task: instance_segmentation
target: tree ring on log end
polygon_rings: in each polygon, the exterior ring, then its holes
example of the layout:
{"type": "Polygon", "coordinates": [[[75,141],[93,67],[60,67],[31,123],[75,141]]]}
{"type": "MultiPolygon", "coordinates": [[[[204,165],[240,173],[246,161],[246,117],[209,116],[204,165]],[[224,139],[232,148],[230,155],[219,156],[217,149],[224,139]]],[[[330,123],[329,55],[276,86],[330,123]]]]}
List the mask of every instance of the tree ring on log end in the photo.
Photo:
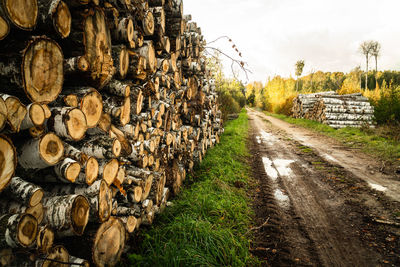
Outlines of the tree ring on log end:
{"type": "Polygon", "coordinates": [[[134,24],[132,19],[128,18],[128,22],[126,27],[127,33],[128,42],[132,42],[134,39],[134,35],[135,33],[134,28],[134,24]]]}
{"type": "Polygon", "coordinates": [[[44,195],[44,194],[43,190],[39,189],[41,190],[36,190],[32,195],[29,201],[29,205],[32,207],[38,205],[41,201],[44,195]]]}
{"type": "Polygon", "coordinates": [[[37,234],[38,223],[36,219],[33,215],[29,214],[22,214],[19,220],[17,230],[18,235],[17,233],[18,240],[21,244],[22,246],[27,247],[29,246],[35,241],[37,234]]]}
{"type": "Polygon", "coordinates": [[[8,23],[4,18],[0,16],[0,40],[2,40],[9,34],[10,28],[9,24],[8,23]]]}
{"type": "Polygon", "coordinates": [[[65,175],[67,179],[68,180],[74,183],[79,175],[81,170],[81,166],[80,163],[76,162],[73,162],[67,167],[65,175]]]}
{"type": "Polygon", "coordinates": [[[116,265],[123,251],[125,244],[126,233],[125,228],[123,224],[118,218],[112,218],[101,225],[97,231],[93,247],[93,253],[92,255],[95,265],[100,266],[112,266],[116,265]]]}
{"type": "Polygon", "coordinates": [[[70,135],[73,140],[81,140],[84,136],[86,132],[87,128],[87,123],[85,114],[79,109],[75,108],[68,112],[68,118],[66,123],[68,130],[69,135],[70,135]]]}
{"type": "Polygon", "coordinates": [[[125,97],[123,105],[121,109],[120,120],[121,125],[124,126],[128,123],[129,123],[130,119],[131,104],[130,97],[125,97]]]}
{"type": "Polygon", "coordinates": [[[8,17],[13,24],[19,28],[26,30],[32,30],[36,24],[38,15],[38,7],[37,0],[3,0],[3,6],[8,17]]]}
{"type": "Polygon", "coordinates": [[[89,210],[90,206],[88,200],[83,196],[78,195],[74,200],[73,207],[73,208],[71,212],[71,218],[72,224],[74,231],[77,235],[82,235],[88,222],[89,218],[89,210]]]}
{"type": "Polygon", "coordinates": [[[71,15],[68,6],[62,1],[61,0],[58,4],[54,14],[53,15],[53,19],[54,27],[58,33],[59,33],[62,38],[65,38],[69,36],[71,29],[71,15]]]}
{"type": "Polygon", "coordinates": [[[90,128],[96,127],[99,121],[102,114],[103,106],[102,97],[98,91],[94,89],[93,90],[85,95],[82,99],[81,103],[80,108],[85,115],[86,117],[87,127],[90,128]]]}
{"type": "Polygon", "coordinates": [[[126,48],[125,49],[121,49],[120,56],[119,54],[120,70],[119,68],[120,76],[123,78],[125,78],[128,72],[129,68],[129,54],[126,48]]]}
{"type": "Polygon", "coordinates": [[[119,157],[121,153],[122,147],[121,142],[116,138],[115,140],[114,138],[112,149],[113,154],[115,157],[119,157]]]}
{"type": "Polygon", "coordinates": [[[105,181],[101,181],[100,188],[98,196],[98,216],[100,221],[102,222],[106,221],[110,218],[112,210],[112,191],[109,187],[105,181]]]}
{"type": "Polygon", "coordinates": [[[42,204],[43,203],[40,203],[36,205],[28,208],[26,209],[25,213],[29,214],[35,217],[39,225],[40,224],[41,224],[43,220],[44,216],[44,208],[42,204]]]}
{"type": "Polygon", "coordinates": [[[11,142],[7,137],[0,135],[0,191],[6,187],[10,181],[14,173],[16,166],[17,161],[15,148],[11,142]]]}
{"type": "Polygon", "coordinates": [[[29,111],[30,114],[29,115],[34,125],[37,126],[43,125],[43,124],[45,120],[45,112],[41,105],[36,103],[33,103],[30,108],[29,111]]]}
{"type": "Polygon", "coordinates": [[[119,167],[119,163],[118,160],[114,159],[112,159],[104,166],[103,177],[104,181],[108,184],[106,185],[111,185],[116,177],[118,172],[119,167]]]}
{"type": "Polygon", "coordinates": [[[148,36],[150,36],[154,34],[155,25],[154,21],[154,17],[152,12],[148,11],[145,15],[142,22],[143,26],[143,30],[145,35],[148,36]]]}
{"type": "Polygon", "coordinates": [[[86,18],[84,24],[84,34],[85,54],[89,64],[91,74],[91,78],[97,87],[101,88],[111,80],[114,70],[113,62],[111,54],[111,38],[110,31],[107,25],[105,16],[102,10],[96,7],[95,9],[89,10],[89,14],[86,18]]]}
{"type": "Polygon", "coordinates": [[[93,184],[93,182],[97,179],[99,171],[99,165],[97,159],[93,157],[89,157],[89,158],[86,163],[85,173],[86,175],[86,183],[89,185],[93,184]]]}
{"type": "Polygon", "coordinates": [[[2,97],[0,97],[0,130],[2,130],[5,125],[6,121],[7,121],[8,111],[6,104],[2,97]]]}
{"type": "Polygon", "coordinates": [[[32,41],[25,50],[23,58],[23,72],[24,88],[27,95],[33,102],[46,103],[54,101],[62,90],[63,80],[63,54],[61,49],[57,43],[47,38],[40,37],[32,41]]]}
{"type": "Polygon", "coordinates": [[[39,152],[42,159],[50,165],[54,165],[58,163],[63,155],[64,153],[64,147],[59,137],[53,133],[48,133],[42,138],[41,139],[39,143],[39,152]]]}

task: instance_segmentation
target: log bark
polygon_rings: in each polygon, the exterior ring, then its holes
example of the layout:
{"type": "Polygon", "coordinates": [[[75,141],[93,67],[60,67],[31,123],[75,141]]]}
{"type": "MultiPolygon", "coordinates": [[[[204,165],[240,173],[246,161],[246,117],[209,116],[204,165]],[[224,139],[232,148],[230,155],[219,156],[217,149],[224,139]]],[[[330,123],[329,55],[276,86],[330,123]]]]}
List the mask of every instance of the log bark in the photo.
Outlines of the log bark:
{"type": "Polygon", "coordinates": [[[11,201],[8,199],[3,198],[0,204],[0,213],[3,214],[29,214],[35,217],[39,225],[42,221],[44,216],[44,209],[42,204],[40,203],[34,206],[30,207],[19,202],[11,201]]]}
{"type": "Polygon", "coordinates": [[[104,135],[90,140],[90,142],[85,142],[81,148],[80,150],[87,155],[90,156],[100,159],[105,159],[118,158],[121,153],[121,148],[122,150],[121,144],[117,138],[110,138],[104,135]]]}
{"type": "Polygon", "coordinates": [[[40,203],[43,197],[43,189],[35,184],[28,182],[24,180],[19,177],[13,177],[8,185],[3,192],[4,195],[16,201],[18,201],[29,207],[35,206],[40,203]]]}
{"type": "Polygon", "coordinates": [[[52,227],[55,231],[56,236],[61,237],[67,236],[82,235],[88,222],[89,216],[89,212],[90,206],[87,198],[81,195],[66,195],[64,196],[48,197],[43,199],[43,204],[46,209],[46,214],[44,219],[45,223],[52,227]]]}

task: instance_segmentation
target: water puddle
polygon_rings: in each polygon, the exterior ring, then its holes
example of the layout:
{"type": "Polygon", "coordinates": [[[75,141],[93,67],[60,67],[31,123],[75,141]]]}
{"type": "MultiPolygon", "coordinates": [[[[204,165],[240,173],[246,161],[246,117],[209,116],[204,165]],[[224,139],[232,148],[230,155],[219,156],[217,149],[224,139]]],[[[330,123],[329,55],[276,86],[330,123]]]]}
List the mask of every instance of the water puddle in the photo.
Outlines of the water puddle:
{"type": "Polygon", "coordinates": [[[375,183],[368,182],[369,186],[374,189],[378,191],[379,191],[383,192],[387,190],[387,188],[378,184],[373,184],[375,183]]]}
{"type": "Polygon", "coordinates": [[[283,192],[279,189],[276,189],[274,192],[274,196],[275,198],[278,202],[280,206],[287,208],[289,208],[290,203],[289,202],[289,197],[283,192]]]}
{"type": "Polygon", "coordinates": [[[277,170],[280,176],[286,176],[286,177],[291,175],[292,171],[292,170],[289,166],[290,164],[294,162],[294,160],[287,160],[281,159],[277,159],[273,161],[273,163],[277,170]]]}
{"type": "Polygon", "coordinates": [[[277,142],[277,138],[273,135],[264,131],[260,131],[261,137],[263,141],[270,145],[271,145],[277,142]]]}
{"type": "Polygon", "coordinates": [[[273,162],[267,157],[263,157],[262,159],[266,174],[273,180],[276,181],[278,177],[278,173],[276,169],[272,166],[273,162]]]}

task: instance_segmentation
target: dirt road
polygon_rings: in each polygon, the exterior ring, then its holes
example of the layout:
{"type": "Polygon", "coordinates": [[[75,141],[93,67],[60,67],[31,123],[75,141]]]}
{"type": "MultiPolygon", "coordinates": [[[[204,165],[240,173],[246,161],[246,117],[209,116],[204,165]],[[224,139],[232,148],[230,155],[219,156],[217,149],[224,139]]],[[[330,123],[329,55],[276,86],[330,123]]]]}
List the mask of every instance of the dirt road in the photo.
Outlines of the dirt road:
{"type": "Polygon", "coordinates": [[[255,205],[258,221],[258,238],[253,245],[254,254],[263,257],[269,265],[276,266],[294,265],[311,266],[400,266],[400,228],[393,225],[400,222],[400,181],[384,176],[373,170],[377,167],[371,159],[357,152],[347,150],[335,141],[252,110],[248,110],[250,122],[250,146],[253,157],[252,161],[254,177],[259,181],[254,191],[255,205]]]}

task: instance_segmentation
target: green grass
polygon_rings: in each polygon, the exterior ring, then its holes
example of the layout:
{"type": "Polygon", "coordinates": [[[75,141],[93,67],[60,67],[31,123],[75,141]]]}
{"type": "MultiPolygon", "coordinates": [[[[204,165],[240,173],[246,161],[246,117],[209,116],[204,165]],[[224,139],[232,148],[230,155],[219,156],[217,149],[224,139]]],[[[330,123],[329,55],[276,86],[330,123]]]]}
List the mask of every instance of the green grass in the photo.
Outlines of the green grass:
{"type": "Polygon", "coordinates": [[[221,143],[208,151],[202,163],[196,167],[194,175],[188,178],[187,184],[183,192],[163,214],[156,218],[157,223],[151,229],[143,231],[142,235],[144,239],[136,253],[129,256],[131,266],[251,266],[258,265],[257,260],[252,257],[249,251],[249,240],[246,233],[250,226],[252,211],[244,188],[236,188],[234,184],[243,184],[245,188],[249,181],[249,167],[242,160],[248,156],[246,141],[248,129],[247,113],[243,110],[238,119],[228,122],[225,128],[225,132],[221,138],[221,143]]]}
{"type": "Polygon", "coordinates": [[[269,115],[287,122],[305,127],[314,130],[323,134],[334,138],[340,141],[347,146],[352,147],[360,148],[367,153],[378,157],[384,160],[395,161],[400,160],[400,142],[387,136],[382,136],[379,128],[377,129],[367,129],[351,128],[349,127],[336,130],[327,125],[322,124],[315,121],[304,119],[298,119],[279,114],[266,113],[269,115]]]}

